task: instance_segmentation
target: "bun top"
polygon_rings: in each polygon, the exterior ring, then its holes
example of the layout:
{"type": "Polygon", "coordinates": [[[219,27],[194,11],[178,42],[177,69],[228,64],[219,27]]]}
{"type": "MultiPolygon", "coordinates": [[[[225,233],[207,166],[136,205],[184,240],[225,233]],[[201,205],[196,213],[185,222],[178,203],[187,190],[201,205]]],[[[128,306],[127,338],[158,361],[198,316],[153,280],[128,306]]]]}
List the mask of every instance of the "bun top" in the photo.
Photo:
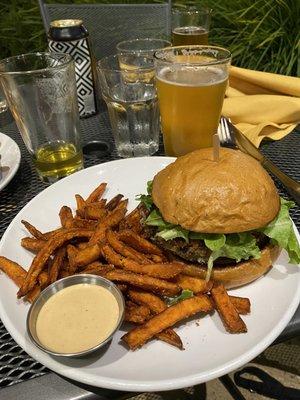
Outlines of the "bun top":
{"type": "Polygon", "coordinates": [[[221,148],[219,161],[213,161],[213,148],[208,148],[195,151],[179,158],[161,171],[154,177],[152,195],[154,203],[160,211],[165,221],[195,232],[212,233],[231,233],[242,232],[263,227],[275,218],[279,211],[280,205],[280,199],[273,181],[258,161],[238,150],[221,148]]]}

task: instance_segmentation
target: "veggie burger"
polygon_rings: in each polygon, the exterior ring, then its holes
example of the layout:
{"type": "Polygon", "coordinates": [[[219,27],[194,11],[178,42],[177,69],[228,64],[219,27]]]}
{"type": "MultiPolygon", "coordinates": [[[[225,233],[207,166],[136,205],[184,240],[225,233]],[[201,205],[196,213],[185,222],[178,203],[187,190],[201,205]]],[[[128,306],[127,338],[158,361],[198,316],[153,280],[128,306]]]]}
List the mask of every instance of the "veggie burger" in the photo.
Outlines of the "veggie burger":
{"type": "Polygon", "coordinates": [[[219,160],[214,162],[212,149],[201,149],[178,158],[155,176],[152,182],[148,182],[148,194],[139,196],[140,201],[148,208],[149,214],[144,222],[145,230],[154,242],[178,258],[197,265],[201,277],[223,283],[228,288],[245,284],[256,279],[268,271],[277,257],[281,247],[287,251],[290,263],[296,264],[300,262],[300,249],[289,214],[289,209],[294,203],[280,198],[273,181],[257,160],[237,150],[221,148],[219,160]]]}

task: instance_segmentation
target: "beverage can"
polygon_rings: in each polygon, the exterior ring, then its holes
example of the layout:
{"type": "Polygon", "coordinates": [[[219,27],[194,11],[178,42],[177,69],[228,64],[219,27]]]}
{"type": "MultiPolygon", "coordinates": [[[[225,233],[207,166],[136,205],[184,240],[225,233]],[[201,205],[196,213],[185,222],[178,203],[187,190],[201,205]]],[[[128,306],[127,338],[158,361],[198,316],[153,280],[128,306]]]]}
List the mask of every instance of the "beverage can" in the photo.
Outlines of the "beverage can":
{"type": "Polygon", "coordinates": [[[50,28],[48,34],[48,40],[49,50],[53,52],[68,53],[72,56],[75,62],[75,67],[77,91],[79,113],[80,117],[86,117],[97,113],[95,67],[95,61],[91,49],[88,32],[84,25],[82,20],[78,19],[67,19],[65,20],[55,20],[50,23],[50,28]]]}

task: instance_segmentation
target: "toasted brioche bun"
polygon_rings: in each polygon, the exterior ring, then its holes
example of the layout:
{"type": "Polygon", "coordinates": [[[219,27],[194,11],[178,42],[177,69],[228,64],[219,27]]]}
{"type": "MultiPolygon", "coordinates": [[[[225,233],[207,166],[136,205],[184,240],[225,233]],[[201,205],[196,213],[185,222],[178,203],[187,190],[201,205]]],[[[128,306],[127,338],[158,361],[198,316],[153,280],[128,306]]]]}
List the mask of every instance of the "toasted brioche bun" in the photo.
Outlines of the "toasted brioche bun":
{"type": "MultiPolygon", "coordinates": [[[[276,260],[280,252],[280,247],[268,244],[261,252],[261,257],[258,259],[252,259],[223,267],[214,266],[212,272],[211,278],[214,282],[221,283],[227,288],[232,288],[247,284],[257,279],[266,273],[272,266],[272,265],[276,260]]],[[[207,270],[205,266],[199,265],[188,265],[185,271],[185,274],[198,277],[205,279],[207,270]]]]}
{"type": "Polygon", "coordinates": [[[212,147],[195,151],[179,158],[161,171],[154,177],[152,195],[154,203],[160,211],[165,221],[181,226],[186,229],[196,232],[211,233],[233,233],[247,231],[263,227],[275,218],[279,211],[280,205],[280,199],[273,181],[258,161],[238,150],[221,148],[219,161],[214,161],[212,147]]]}

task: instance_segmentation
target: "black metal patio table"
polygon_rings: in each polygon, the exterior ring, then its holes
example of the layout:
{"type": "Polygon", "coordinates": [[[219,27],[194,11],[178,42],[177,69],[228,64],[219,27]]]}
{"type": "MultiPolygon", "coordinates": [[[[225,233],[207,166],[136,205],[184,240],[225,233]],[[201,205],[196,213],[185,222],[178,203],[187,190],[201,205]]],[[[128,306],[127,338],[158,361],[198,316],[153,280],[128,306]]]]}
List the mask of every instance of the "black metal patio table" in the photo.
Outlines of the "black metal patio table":
{"type": "MultiPolygon", "coordinates": [[[[35,400],[40,399],[54,400],[97,399],[101,398],[112,399],[128,396],[130,394],[100,389],[87,387],[58,376],[27,355],[15,342],[0,321],[0,400],[25,399],[35,400]]],[[[14,139],[20,148],[22,156],[20,167],[16,175],[8,185],[0,193],[0,238],[16,214],[35,196],[47,186],[39,180],[30,157],[26,150],[17,128],[9,112],[0,115],[0,131],[14,139]]],[[[106,112],[102,112],[96,116],[81,120],[81,127],[84,149],[85,168],[118,158],[113,141],[108,117],[106,112]],[[108,147],[98,141],[107,142],[108,147]]],[[[284,171],[295,179],[300,181],[300,131],[296,130],[282,140],[262,145],[262,151],[284,171]]],[[[276,341],[282,341],[300,334],[300,306],[284,331],[276,341]]],[[[300,231],[300,208],[296,207],[291,210],[291,214],[296,226],[300,231]]],[[[275,180],[280,193],[287,198],[290,198],[280,183],[275,180]]],[[[163,147],[161,146],[158,154],[163,155],[163,147]]]]}

